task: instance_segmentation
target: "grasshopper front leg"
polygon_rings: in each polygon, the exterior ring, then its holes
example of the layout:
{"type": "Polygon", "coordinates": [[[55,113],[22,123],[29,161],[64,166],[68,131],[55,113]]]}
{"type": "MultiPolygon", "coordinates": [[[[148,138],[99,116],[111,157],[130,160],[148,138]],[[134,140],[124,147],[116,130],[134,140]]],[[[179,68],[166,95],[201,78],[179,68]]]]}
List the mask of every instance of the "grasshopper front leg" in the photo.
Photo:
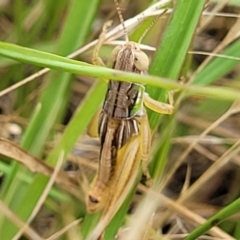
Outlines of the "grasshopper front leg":
{"type": "Polygon", "coordinates": [[[102,45],[103,45],[105,38],[106,33],[108,28],[112,25],[112,21],[110,21],[106,22],[103,26],[102,31],[100,35],[97,43],[93,51],[92,58],[92,63],[95,65],[101,66],[105,66],[104,62],[103,61],[99,56],[98,54],[102,45]]]}

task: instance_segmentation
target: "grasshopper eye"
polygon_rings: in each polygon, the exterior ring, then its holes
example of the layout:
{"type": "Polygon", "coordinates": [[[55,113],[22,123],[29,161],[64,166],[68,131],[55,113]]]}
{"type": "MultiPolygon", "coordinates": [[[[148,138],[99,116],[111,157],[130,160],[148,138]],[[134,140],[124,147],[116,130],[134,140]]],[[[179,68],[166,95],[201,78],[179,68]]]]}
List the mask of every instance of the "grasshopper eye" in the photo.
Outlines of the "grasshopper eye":
{"type": "Polygon", "coordinates": [[[95,204],[99,203],[99,200],[96,198],[92,196],[89,196],[89,200],[90,202],[95,204]]]}
{"type": "Polygon", "coordinates": [[[147,70],[149,65],[149,61],[148,57],[144,52],[140,51],[135,51],[134,54],[134,63],[137,69],[141,71],[145,71],[147,70]]]}
{"type": "Polygon", "coordinates": [[[87,197],[87,202],[86,200],[87,206],[87,211],[90,213],[94,213],[100,210],[103,206],[101,201],[101,197],[99,196],[95,196],[91,194],[90,193],[87,197]]]}

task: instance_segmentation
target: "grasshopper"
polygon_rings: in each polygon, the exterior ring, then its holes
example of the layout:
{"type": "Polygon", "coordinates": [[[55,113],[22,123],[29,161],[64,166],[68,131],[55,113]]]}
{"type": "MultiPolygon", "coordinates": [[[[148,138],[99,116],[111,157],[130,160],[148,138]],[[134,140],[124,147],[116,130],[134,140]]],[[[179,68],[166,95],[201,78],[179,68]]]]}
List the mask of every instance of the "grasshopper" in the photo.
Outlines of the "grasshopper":
{"type": "MultiPolygon", "coordinates": [[[[159,102],[153,99],[146,93],[143,85],[135,83],[109,80],[108,87],[103,105],[98,118],[98,124],[95,119],[91,124],[88,131],[91,136],[99,136],[101,145],[99,161],[99,166],[97,174],[91,185],[86,197],[86,202],[88,213],[94,213],[104,208],[103,216],[111,215],[109,219],[121,204],[120,198],[124,195],[126,196],[132,186],[137,175],[141,160],[147,162],[151,144],[151,133],[146,112],[144,106],[144,104],[151,109],[159,113],[166,114],[172,114],[174,109],[172,95],[169,94],[169,104],[159,102]],[[118,207],[114,207],[116,203],[118,207]]],[[[129,41],[123,18],[117,0],[114,0],[120,20],[124,30],[126,40],[125,44],[115,47],[111,55],[111,64],[113,69],[140,74],[143,74],[147,72],[149,64],[148,56],[140,49],[140,43],[137,43],[129,41]]],[[[98,42],[93,52],[93,63],[103,66],[105,65],[98,55],[99,50],[104,41],[105,36],[109,23],[104,26],[98,42]]]]}

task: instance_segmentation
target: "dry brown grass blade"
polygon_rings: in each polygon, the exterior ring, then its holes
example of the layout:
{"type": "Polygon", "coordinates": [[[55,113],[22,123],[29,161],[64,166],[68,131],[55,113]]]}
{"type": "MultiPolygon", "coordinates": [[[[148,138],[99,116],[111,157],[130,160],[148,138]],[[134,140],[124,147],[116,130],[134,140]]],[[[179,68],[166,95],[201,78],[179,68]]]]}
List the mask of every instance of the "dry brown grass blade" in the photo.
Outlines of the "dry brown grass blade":
{"type": "MultiPolygon", "coordinates": [[[[138,189],[146,193],[150,194],[151,198],[155,198],[158,199],[159,203],[162,205],[164,205],[173,211],[177,214],[181,216],[195,225],[199,225],[205,223],[206,219],[192,211],[182,204],[167,197],[162,194],[156,192],[142,185],[139,185],[138,189]]],[[[224,239],[235,240],[231,236],[219,228],[218,227],[214,227],[208,231],[213,236],[217,237],[220,239],[224,239]]],[[[138,226],[140,228],[145,226],[138,226]]]]}
{"type": "Polygon", "coordinates": [[[126,231],[122,232],[119,233],[119,237],[118,240],[133,239],[139,239],[144,240],[149,239],[149,233],[152,227],[154,213],[159,205],[159,200],[148,193],[138,207],[137,210],[131,218],[126,231]]]}
{"type": "Polygon", "coordinates": [[[14,237],[12,240],[18,240],[25,231],[28,226],[32,221],[39,211],[47,197],[56,179],[56,177],[58,173],[60,170],[63,160],[64,152],[63,154],[63,150],[60,154],[56,167],[47,184],[43,193],[35,206],[34,210],[33,210],[25,223],[25,224],[18,232],[14,237]]]}
{"type": "MultiPolygon", "coordinates": [[[[201,119],[199,118],[197,122],[196,122],[194,117],[179,112],[177,118],[178,121],[183,122],[183,123],[193,127],[193,126],[200,130],[204,130],[208,128],[211,124],[210,122],[205,120],[206,119],[201,119]]],[[[227,138],[240,138],[240,134],[237,132],[231,129],[225,128],[220,125],[219,125],[212,129],[211,132],[212,134],[227,138]]],[[[176,137],[175,139],[174,137],[174,143],[175,141],[176,137]]]]}
{"type": "Polygon", "coordinates": [[[216,13],[220,11],[226,6],[229,1],[230,0],[223,0],[219,2],[218,2],[215,7],[211,10],[212,15],[206,17],[200,24],[200,26],[198,30],[197,29],[197,33],[198,33],[204,30],[209,24],[213,19],[215,17],[214,13],[216,13]]]}
{"type": "MultiPolygon", "coordinates": [[[[79,224],[81,220],[79,219],[77,220],[76,220],[67,225],[62,229],[55,233],[50,237],[44,240],[53,240],[57,239],[61,236],[71,228],[79,224]]],[[[82,240],[81,239],[78,235],[78,240],[82,240]]]]}
{"type": "Polygon", "coordinates": [[[205,170],[204,174],[185,192],[186,193],[179,198],[179,202],[183,203],[192,198],[194,198],[194,196],[200,189],[204,189],[203,186],[214,177],[214,175],[220,171],[231,159],[234,155],[238,154],[238,153],[240,150],[240,140],[238,140],[234,145],[219,158],[216,162],[212,164],[210,168],[206,171],[205,170]]]}
{"type": "MultiPolygon", "coordinates": [[[[32,172],[37,173],[41,173],[45,175],[50,177],[53,173],[54,172],[54,168],[42,160],[32,155],[14,143],[4,138],[0,138],[0,154],[4,155],[15,160],[20,163],[26,167],[32,172]]],[[[65,173],[66,172],[60,171],[57,176],[56,178],[56,182],[59,186],[79,199],[83,200],[83,198],[80,194],[79,187],[76,179],[69,178],[67,174],[65,173]]]]}
{"type": "MultiPolygon", "coordinates": [[[[202,189],[204,189],[204,187],[203,186],[207,184],[207,182],[211,180],[214,176],[220,170],[230,161],[233,156],[237,154],[240,150],[240,140],[238,140],[235,144],[218,159],[192,186],[187,190],[186,190],[184,194],[180,196],[177,202],[182,204],[195,197],[197,197],[197,193],[202,189]]],[[[169,213],[168,212],[163,215],[161,222],[162,223],[169,217],[169,213]]]]}
{"type": "Polygon", "coordinates": [[[216,54],[220,52],[231,43],[238,38],[239,38],[240,34],[240,18],[239,18],[222,41],[220,43],[202,63],[192,75],[190,79],[189,80],[188,84],[192,83],[196,75],[204,69],[206,65],[210,62],[215,55],[213,54],[216,54]]]}
{"type": "Polygon", "coordinates": [[[240,109],[238,105],[238,102],[234,103],[233,104],[227,112],[225,113],[207,128],[193,141],[179,157],[177,161],[174,165],[170,170],[165,178],[163,183],[163,187],[167,185],[172,178],[174,174],[179,167],[184,161],[190,152],[191,152],[195,145],[213,129],[228,118],[230,116],[240,111],[240,109]]]}

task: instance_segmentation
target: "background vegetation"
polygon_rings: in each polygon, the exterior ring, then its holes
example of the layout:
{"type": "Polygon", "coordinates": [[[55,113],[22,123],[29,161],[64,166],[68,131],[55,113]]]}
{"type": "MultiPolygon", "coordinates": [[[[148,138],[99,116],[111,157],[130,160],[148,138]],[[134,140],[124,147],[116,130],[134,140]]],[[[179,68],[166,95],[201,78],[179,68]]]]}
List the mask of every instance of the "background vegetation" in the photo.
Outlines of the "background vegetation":
{"type": "MultiPolygon", "coordinates": [[[[84,195],[90,181],[94,175],[98,153],[98,140],[87,137],[85,133],[87,126],[104,98],[107,83],[95,78],[125,80],[146,84],[146,91],[154,98],[161,101],[167,101],[167,92],[172,89],[180,89],[175,95],[175,113],[171,116],[162,116],[148,110],[149,122],[154,133],[150,169],[155,184],[153,189],[146,194],[146,187],[140,184],[134,197],[129,197],[112,222],[106,232],[105,239],[113,239],[117,231],[119,238],[132,239],[124,234],[134,234],[135,239],[140,239],[134,229],[146,239],[184,239],[195,239],[200,235],[205,234],[213,226],[225,221],[207,233],[214,239],[240,239],[240,228],[238,215],[239,209],[239,135],[239,60],[240,54],[239,27],[239,1],[213,1],[204,6],[205,1],[177,0],[172,3],[167,1],[167,7],[174,9],[173,15],[167,14],[160,18],[144,40],[144,44],[148,44],[157,48],[155,53],[147,51],[151,62],[149,72],[150,76],[136,76],[132,74],[120,74],[108,69],[90,65],[93,44],[76,57],[77,61],[69,60],[64,57],[85,46],[99,36],[103,24],[109,19],[115,20],[113,26],[118,25],[118,19],[113,1],[107,0],[72,1],[60,0],[56,2],[44,0],[32,1],[8,1],[0,0],[0,97],[0,111],[1,137],[0,146],[1,158],[0,227],[1,239],[74,239],[85,238],[95,226],[99,216],[89,215],[85,211],[84,195]],[[55,176],[61,167],[68,171],[70,179],[55,176]],[[10,92],[9,89],[24,80],[32,80],[10,92]],[[54,167],[50,168],[39,160],[33,157],[30,153],[54,167]],[[28,152],[23,151],[12,143],[13,141],[28,152]],[[129,223],[132,232],[126,229],[129,223]],[[43,67],[52,68],[50,72],[43,67]],[[156,203],[156,208],[149,208],[156,203]],[[192,51],[201,51],[196,54],[192,51]]],[[[123,11],[124,19],[133,17],[151,5],[152,1],[129,1],[123,11]]],[[[130,39],[137,41],[152,19],[139,23],[134,22],[137,26],[130,32],[130,39]]],[[[103,46],[100,53],[103,59],[107,61],[113,46],[103,46]]],[[[116,32],[113,37],[119,37],[116,32]]]]}

